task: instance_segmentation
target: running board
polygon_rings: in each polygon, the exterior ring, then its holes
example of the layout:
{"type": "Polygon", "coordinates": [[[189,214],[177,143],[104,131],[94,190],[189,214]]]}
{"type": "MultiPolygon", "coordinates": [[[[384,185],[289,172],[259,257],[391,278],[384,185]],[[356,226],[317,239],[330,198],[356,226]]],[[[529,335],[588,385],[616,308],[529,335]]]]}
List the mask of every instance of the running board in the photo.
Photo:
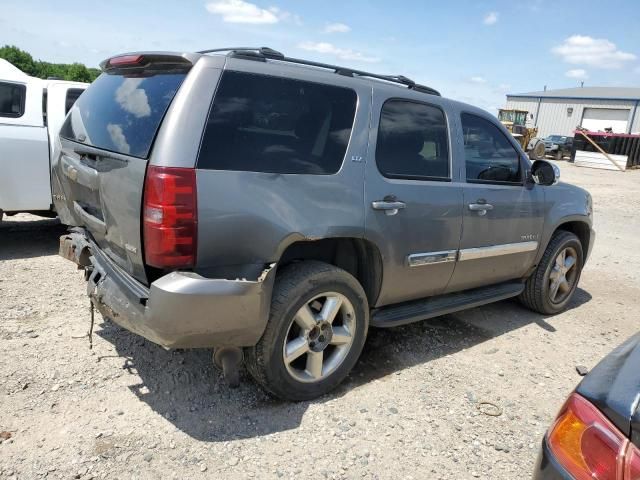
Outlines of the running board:
{"type": "Polygon", "coordinates": [[[374,327],[393,327],[427,319],[498,301],[519,295],[524,289],[524,284],[520,282],[510,282],[453,293],[446,294],[419,300],[383,307],[373,312],[370,323],[374,327]]]}

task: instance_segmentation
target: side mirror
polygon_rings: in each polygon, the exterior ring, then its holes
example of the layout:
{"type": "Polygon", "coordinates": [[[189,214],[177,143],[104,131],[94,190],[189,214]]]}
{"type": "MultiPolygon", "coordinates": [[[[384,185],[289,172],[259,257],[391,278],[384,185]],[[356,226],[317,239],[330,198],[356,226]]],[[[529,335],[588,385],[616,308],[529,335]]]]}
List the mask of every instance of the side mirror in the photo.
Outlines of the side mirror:
{"type": "Polygon", "coordinates": [[[537,160],[532,164],[530,176],[533,182],[539,185],[548,186],[554,185],[558,183],[560,178],[560,170],[558,166],[545,160],[537,160]]]}

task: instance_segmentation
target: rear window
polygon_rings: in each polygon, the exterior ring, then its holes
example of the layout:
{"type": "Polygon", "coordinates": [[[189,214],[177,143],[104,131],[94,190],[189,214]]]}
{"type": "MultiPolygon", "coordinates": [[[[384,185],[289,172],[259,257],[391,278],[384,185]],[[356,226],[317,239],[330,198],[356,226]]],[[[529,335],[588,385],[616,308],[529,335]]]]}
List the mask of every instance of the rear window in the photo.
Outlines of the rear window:
{"type": "Polygon", "coordinates": [[[228,71],[223,74],[210,114],[202,142],[197,168],[205,169],[247,171],[292,174],[332,174],[337,172],[342,164],[350,137],[355,114],[357,99],[356,93],[350,89],[290,79],[228,71]]]}
{"type": "Polygon", "coordinates": [[[127,77],[120,75],[102,73],[79,98],[74,105],[61,130],[62,137],[81,142],[88,145],[118,153],[144,158],[148,156],[153,140],[168,107],[185,77],[185,73],[156,74],[148,77],[127,77]]]}

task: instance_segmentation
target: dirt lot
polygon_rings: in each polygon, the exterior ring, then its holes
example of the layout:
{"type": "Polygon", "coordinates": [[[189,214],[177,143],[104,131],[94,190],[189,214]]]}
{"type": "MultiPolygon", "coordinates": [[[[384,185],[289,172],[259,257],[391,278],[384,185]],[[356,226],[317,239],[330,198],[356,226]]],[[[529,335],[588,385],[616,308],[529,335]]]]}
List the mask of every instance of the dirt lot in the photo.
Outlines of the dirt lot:
{"type": "Polygon", "coordinates": [[[88,329],[89,314],[84,282],[72,264],[57,256],[57,240],[65,229],[54,221],[24,215],[8,218],[0,226],[0,352],[0,431],[10,432],[11,438],[0,443],[0,478],[355,478],[454,479],[477,478],[504,479],[527,478],[532,470],[540,439],[564,399],[579,380],[575,365],[592,366],[606,353],[640,328],[640,314],[640,171],[624,173],[583,169],[562,163],[563,179],[587,187],[594,196],[598,240],[569,312],[547,319],[508,301],[393,330],[371,331],[364,355],[349,380],[334,394],[310,403],[287,404],[268,397],[243,373],[244,384],[234,391],[228,388],[210,362],[210,351],[166,351],[98,317],[93,351],[82,336],[88,329]],[[498,405],[500,416],[490,416],[478,410],[482,401],[498,405]]]}

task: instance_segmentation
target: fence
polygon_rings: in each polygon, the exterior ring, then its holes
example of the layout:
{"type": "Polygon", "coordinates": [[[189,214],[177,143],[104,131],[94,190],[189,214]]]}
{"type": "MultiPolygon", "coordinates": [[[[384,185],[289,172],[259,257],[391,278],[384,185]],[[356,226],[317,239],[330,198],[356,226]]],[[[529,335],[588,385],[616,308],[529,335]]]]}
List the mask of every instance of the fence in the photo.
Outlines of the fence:
{"type": "MultiPolygon", "coordinates": [[[[606,152],[610,154],[628,156],[626,168],[640,168],[640,135],[622,134],[613,134],[601,132],[590,132],[584,131],[588,136],[606,152]]],[[[575,154],[576,150],[580,150],[594,152],[598,150],[577,130],[574,134],[574,138],[571,159],[572,163],[575,159],[575,154]]]]}

